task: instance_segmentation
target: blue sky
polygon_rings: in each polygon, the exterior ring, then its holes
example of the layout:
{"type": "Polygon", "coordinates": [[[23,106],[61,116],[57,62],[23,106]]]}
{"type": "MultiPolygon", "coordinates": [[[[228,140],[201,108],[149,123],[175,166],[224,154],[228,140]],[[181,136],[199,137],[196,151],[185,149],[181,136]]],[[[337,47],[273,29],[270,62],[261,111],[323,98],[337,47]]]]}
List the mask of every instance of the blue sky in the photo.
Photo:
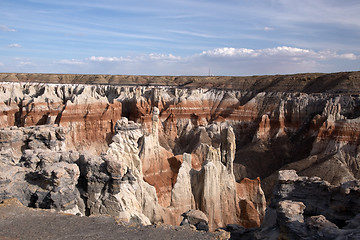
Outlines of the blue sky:
{"type": "Polygon", "coordinates": [[[129,1],[117,0],[64,0],[60,1],[42,0],[0,0],[0,33],[0,72],[85,73],[116,74],[167,75],[209,75],[238,75],[280,74],[306,72],[331,72],[360,70],[360,0],[230,0],[218,1],[212,0],[133,0],[129,1]]]}

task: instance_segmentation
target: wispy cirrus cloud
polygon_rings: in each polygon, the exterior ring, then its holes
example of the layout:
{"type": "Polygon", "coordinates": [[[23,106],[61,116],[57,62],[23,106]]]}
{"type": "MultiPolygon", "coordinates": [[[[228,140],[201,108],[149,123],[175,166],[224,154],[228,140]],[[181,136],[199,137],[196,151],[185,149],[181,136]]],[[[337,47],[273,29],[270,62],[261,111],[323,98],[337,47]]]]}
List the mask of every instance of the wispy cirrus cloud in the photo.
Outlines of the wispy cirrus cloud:
{"type": "MultiPolygon", "coordinates": [[[[277,5],[282,13],[272,17],[273,19],[282,20],[291,24],[301,22],[313,24],[316,23],[336,24],[341,25],[356,26],[360,27],[360,16],[358,12],[360,8],[360,1],[349,1],[343,2],[335,0],[320,0],[314,1],[310,0],[296,1],[281,0],[277,0],[277,5]]],[[[274,8],[270,8],[269,15],[273,13],[274,8]]]]}
{"type": "Polygon", "coordinates": [[[128,1],[106,0],[101,1],[85,0],[65,0],[59,1],[37,0],[16,1],[11,0],[1,0],[0,31],[1,67],[4,71],[35,72],[87,73],[173,75],[207,75],[210,67],[212,75],[236,75],[273,74],[303,72],[328,72],[354,70],[359,70],[360,62],[360,0],[304,0],[300,1],[282,0],[223,1],[159,0],[148,1],[138,0],[128,1]],[[13,60],[22,56],[25,60],[13,60]]]}
{"type": "Polygon", "coordinates": [[[222,38],[221,36],[210,34],[198,32],[192,31],[176,30],[169,30],[169,32],[179,34],[192,36],[204,38],[222,38]]]}
{"type": "MultiPolygon", "coordinates": [[[[2,0],[2,9],[7,15],[0,16],[0,30],[7,31],[12,31],[19,28],[18,36],[28,51],[30,44],[40,44],[46,49],[53,50],[49,59],[53,58],[55,49],[59,49],[59,58],[67,57],[71,59],[94,55],[99,56],[108,56],[114,53],[118,55],[125,55],[129,53],[170,52],[181,56],[199,53],[204,49],[229,46],[237,48],[243,47],[257,49],[269,47],[293,45],[301,48],[324,49],[331,49],[341,52],[346,50],[360,52],[360,47],[358,43],[360,26],[360,2],[355,0],[340,1],[336,0],[314,0],[292,1],[287,0],[219,1],[164,0],[144,1],[138,0],[122,2],[114,0],[95,1],[77,0],[50,1],[44,0],[29,0],[27,4],[11,0],[2,0]],[[31,39],[38,39],[36,43],[31,39]],[[93,48],[98,51],[92,53],[93,48]]],[[[40,55],[38,50],[34,46],[33,55],[40,55]]],[[[6,40],[13,41],[13,34],[5,34],[11,36],[6,40]]]]}

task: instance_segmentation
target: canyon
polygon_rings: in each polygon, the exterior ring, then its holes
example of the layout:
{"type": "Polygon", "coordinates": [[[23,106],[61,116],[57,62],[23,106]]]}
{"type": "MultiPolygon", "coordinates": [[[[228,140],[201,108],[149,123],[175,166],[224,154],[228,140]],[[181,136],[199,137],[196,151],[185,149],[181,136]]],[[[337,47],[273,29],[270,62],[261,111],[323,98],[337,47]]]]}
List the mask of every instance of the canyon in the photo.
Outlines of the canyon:
{"type": "MultiPolygon", "coordinates": [[[[180,77],[32,74],[0,74],[0,165],[0,199],[17,198],[25,206],[50,209],[83,216],[109,215],[121,220],[149,225],[160,222],[178,226],[182,221],[181,214],[190,210],[201,210],[206,216],[210,231],[233,223],[248,228],[260,227],[266,217],[268,204],[274,209],[279,180],[279,171],[292,170],[305,179],[319,178],[331,185],[338,186],[359,180],[360,148],[360,72],[325,74],[320,73],[276,76],[231,77],[180,77]]],[[[340,227],[351,217],[339,222],[332,212],[324,217],[340,227]]],[[[293,198],[281,199],[282,207],[294,204],[285,201],[301,201],[293,198]]]]}

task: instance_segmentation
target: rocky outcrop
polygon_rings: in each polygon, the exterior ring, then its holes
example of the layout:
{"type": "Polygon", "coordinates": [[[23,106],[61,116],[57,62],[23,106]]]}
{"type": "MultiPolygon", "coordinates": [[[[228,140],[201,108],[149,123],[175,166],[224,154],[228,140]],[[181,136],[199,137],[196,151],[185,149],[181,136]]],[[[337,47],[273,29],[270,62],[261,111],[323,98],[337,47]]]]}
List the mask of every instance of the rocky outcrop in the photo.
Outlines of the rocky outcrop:
{"type": "Polygon", "coordinates": [[[294,170],[279,171],[278,184],[274,191],[274,197],[271,204],[266,213],[265,219],[260,229],[245,230],[239,227],[236,229],[229,226],[228,230],[232,231],[232,236],[244,239],[356,239],[360,236],[359,225],[359,213],[360,209],[359,194],[360,194],[359,181],[355,181],[347,182],[339,186],[335,186],[316,177],[299,177],[294,170]]]}
{"type": "Polygon", "coordinates": [[[317,177],[298,177],[294,170],[279,171],[279,183],[274,192],[274,198],[273,200],[274,204],[281,201],[288,200],[302,202],[306,207],[303,213],[310,216],[322,215],[332,222],[339,226],[343,226],[345,222],[355,217],[360,210],[360,203],[357,199],[359,194],[359,183],[357,180],[343,183],[339,186],[330,185],[327,181],[324,181],[317,177]]]}
{"type": "Polygon", "coordinates": [[[266,200],[263,191],[262,191],[260,179],[251,180],[245,177],[241,182],[236,184],[237,190],[237,201],[239,205],[240,209],[240,224],[245,227],[249,228],[256,227],[260,226],[265,214],[266,204],[266,200]]]}
{"type": "Polygon", "coordinates": [[[14,127],[0,130],[2,136],[1,149],[7,149],[1,152],[0,199],[15,197],[27,206],[45,208],[50,208],[76,214],[81,212],[83,206],[78,189],[76,187],[80,173],[78,167],[74,162],[79,158],[79,153],[71,151],[66,151],[64,145],[63,131],[60,127],[47,125],[27,128],[20,128],[14,127]],[[22,149],[22,156],[18,157],[18,148],[22,149]]]}

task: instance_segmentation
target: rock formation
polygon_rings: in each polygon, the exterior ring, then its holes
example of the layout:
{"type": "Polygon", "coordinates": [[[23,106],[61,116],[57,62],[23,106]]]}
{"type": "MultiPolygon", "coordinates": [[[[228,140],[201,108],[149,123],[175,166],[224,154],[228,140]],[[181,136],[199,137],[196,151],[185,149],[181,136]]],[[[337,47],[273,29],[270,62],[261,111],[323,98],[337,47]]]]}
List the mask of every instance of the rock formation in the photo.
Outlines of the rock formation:
{"type": "MultiPolygon", "coordinates": [[[[209,227],[213,230],[217,227],[223,226],[231,222],[239,222],[239,212],[237,203],[236,184],[232,170],[235,148],[235,138],[231,127],[224,129],[220,138],[220,127],[215,134],[219,134],[217,148],[208,145],[206,161],[200,171],[192,170],[191,155],[184,153],[182,161],[174,171],[176,178],[168,183],[164,181],[160,186],[165,185],[165,190],[157,191],[158,181],[152,186],[146,180],[143,164],[150,160],[153,164],[162,159],[161,155],[156,157],[140,159],[139,138],[146,138],[140,124],[122,118],[115,123],[115,134],[107,152],[98,156],[87,153],[80,153],[74,150],[66,151],[64,133],[61,127],[48,125],[34,127],[6,128],[0,132],[1,136],[8,136],[8,139],[2,138],[2,149],[9,149],[2,154],[2,181],[1,188],[2,198],[16,197],[28,206],[46,208],[53,208],[66,212],[82,215],[99,215],[104,214],[113,216],[123,220],[146,224],[161,222],[180,224],[180,214],[185,210],[196,208],[203,210],[209,217],[209,227]],[[23,153],[19,159],[12,153],[18,151],[18,146],[11,148],[15,141],[28,144],[20,147],[23,153]],[[170,203],[166,205],[157,199],[164,194],[170,195],[170,203]]],[[[173,169],[169,168],[154,174],[160,179],[173,169]]],[[[150,146],[143,146],[141,151],[145,151],[150,146]]]]}
{"type": "Polygon", "coordinates": [[[13,127],[0,130],[1,140],[1,153],[0,196],[2,200],[11,197],[16,197],[24,204],[28,206],[44,208],[52,208],[64,211],[64,212],[79,213],[82,206],[79,192],[76,186],[77,185],[80,173],[79,169],[74,162],[79,158],[79,153],[71,151],[66,151],[64,146],[64,133],[61,127],[48,125],[25,128],[21,128],[13,127]],[[20,147],[22,153],[21,157],[16,156],[20,147]]]}
{"type": "Polygon", "coordinates": [[[180,215],[184,218],[183,219],[180,225],[182,226],[186,225],[190,225],[194,226],[197,230],[207,231],[209,230],[208,225],[208,219],[206,215],[202,212],[199,210],[190,210],[180,215]]]}
{"type": "MultiPolygon", "coordinates": [[[[15,82],[4,82],[0,84],[0,128],[1,167],[0,198],[16,197],[26,206],[52,208],[82,215],[108,214],[124,220],[148,224],[158,222],[181,224],[181,214],[191,209],[202,211],[207,217],[210,231],[231,223],[249,227],[258,227],[265,216],[265,194],[269,203],[279,170],[294,169],[300,176],[319,177],[334,185],[357,180],[359,175],[360,98],[355,85],[350,91],[349,84],[356,82],[357,73],[339,73],[332,75],[318,74],[270,77],[229,78],[219,79],[219,85],[222,89],[206,88],[210,78],[179,78],[179,84],[173,84],[175,79],[162,77],[156,85],[156,78],[135,78],[148,85],[88,85],[79,83],[135,83],[131,77],[117,76],[43,75],[0,74],[1,79],[15,82]],[[48,76],[49,82],[63,82],[64,84],[34,83],[48,76]],[[320,82],[332,84],[326,89],[320,82]],[[228,86],[224,79],[230,80],[228,86]]],[[[301,215],[301,204],[293,208],[301,215]]],[[[286,206],[292,207],[291,202],[283,202],[286,206]]]]}
{"type": "Polygon", "coordinates": [[[360,200],[359,202],[360,186],[359,180],[344,183],[339,186],[335,186],[317,177],[299,177],[294,170],[279,171],[278,183],[274,191],[274,197],[270,206],[267,210],[265,218],[261,228],[257,229],[248,230],[238,227],[228,226],[228,230],[232,232],[232,236],[242,239],[356,239],[360,237],[359,222],[360,200]]]}

